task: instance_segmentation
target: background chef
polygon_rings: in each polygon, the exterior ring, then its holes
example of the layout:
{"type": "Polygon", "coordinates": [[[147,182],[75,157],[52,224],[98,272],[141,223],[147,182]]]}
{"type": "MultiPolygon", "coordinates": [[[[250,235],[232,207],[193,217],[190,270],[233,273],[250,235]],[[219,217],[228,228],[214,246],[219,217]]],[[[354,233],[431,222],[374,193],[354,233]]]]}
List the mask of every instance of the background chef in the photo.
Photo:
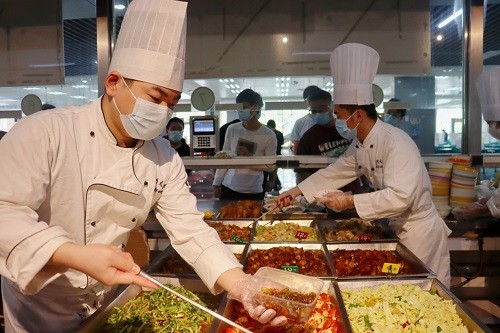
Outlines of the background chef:
{"type": "Polygon", "coordinates": [[[273,318],[276,312],[252,304],[252,294],[268,281],[244,274],[234,256],[220,240],[214,229],[208,227],[196,207],[196,200],[186,185],[186,172],[179,156],[166,140],[159,137],[181,95],[185,68],[186,3],[168,0],[133,0],[124,18],[106,79],[104,96],[88,105],[37,113],[18,122],[0,143],[2,183],[0,189],[0,265],[6,332],[75,332],[81,323],[96,309],[109,290],[109,285],[134,283],[145,286],[152,285],[138,274],[139,268],[133,261],[131,255],[122,251],[131,230],[141,225],[153,207],[173,246],[195,270],[212,292],[229,291],[229,297],[240,300],[253,318],[274,324],[284,323],[286,317],[273,318]]]}
{"type": "MultiPolygon", "coordinates": [[[[476,83],[479,98],[484,120],[489,124],[489,134],[500,141],[500,67],[495,67],[488,70],[484,70],[476,83]]],[[[500,218],[500,190],[496,189],[490,198],[482,198],[478,201],[469,205],[455,207],[452,211],[453,215],[459,220],[470,220],[480,216],[486,216],[490,215],[496,218],[500,218]]]]}
{"type": "Polygon", "coordinates": [[[334,106],[337,117],[336,128],[341,135],[353,141],[346,156],[341,157],[327,168],[320,170],[293,188],[279,196],[279,206],[287,206],[295,196],[303,194],[309,202],[315,201],[314,194],[319,191],[337,189],[363,175],[369,179],[376,191],[370,193],[353,195],[338,191],[323,202],[335,211],[355,208],[359,216],[364,219],[390,218],[390,225],[403,243],[436,273],[440,281],[449,287],[450,279],[450,261],[447,238],[450,233],[431,200],[431,183],[417,147],[411,138],[401,130],[379,120],[373,103],[372,84],[378,67],[379,55],[375,50],[362,44],[348,43],[340,46],[333,51],[330,61],[334,85],[334,106]]]}

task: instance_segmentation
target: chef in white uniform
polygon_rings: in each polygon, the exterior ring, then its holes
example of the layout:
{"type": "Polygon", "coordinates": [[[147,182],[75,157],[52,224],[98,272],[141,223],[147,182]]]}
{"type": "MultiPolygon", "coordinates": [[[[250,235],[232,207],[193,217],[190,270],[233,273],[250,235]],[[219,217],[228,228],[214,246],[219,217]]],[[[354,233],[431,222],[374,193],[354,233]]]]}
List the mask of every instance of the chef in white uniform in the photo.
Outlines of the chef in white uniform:
{"type": "Polygon", "coordinates": [[[416,145],[406,133],[378,119],[372,97],[372,83],[378,67],[379,55],[375,50],[362,44],[348,43],[340,46],[333,51],[330,61],[334,85],[334,106],[337,117],[336,126],[339,133],[346,138],[353,140],[347,154],[326,168],[318,171],[300,184],[279,196],[280,206],[288,205],[294,197],[303,194],[310,203],[315,200],[313,195],[319,191],[337,189],[364,175],[371,181],[375,192],[353,195],[338,191],[330,197],[324,203],[336,212],[354,208],[361,218],[369,220],[381,218],[389,218],[390,224],[402,243],[436,273],[440,281],[449,287],[450,279],[450,260],[447,239],[450,231],[438,213],[431,199],[431,185],[429,177],[416,145]]]}
{"type": "MultiPolygon", "coordinates": [[[[500,67],[495,67],[488,70],[484,70],[476,82],[477,89],[484,120],[489,124],[489,134],[500,141],[500,67]]],[[[471,220],[478,217],[491,215],[496,218],[500,218],[500,189],[496,189],[491,197],[487,201],[484,197],[477,202],[465,206],[455,207],[452,211],[453,215],[459,220],[471,220]]]]}
{"type": "Polygon", "coordinates": [[[20,120],[0,142],[0,173],[2,177],[0,188],[0,268],[6,332],[74,332],[108,295],[112,285],[135,283],[144,286],[152,285],[138,274],[140,269],[129,254],[122,252],[131,230],[141,225],[152,208],[168,235],[174,248],[195,270],[212,292],[228,291],[230,297],[240,300],[253,318],[276,325],[286,322],[285,317],[275,317],[275,311],[253,303],[252,296],[267,281],[245,274],[232,253],[220,240],[216,232],[205,223],[196,207],[196,201],[186,184],[186,174],[181,159],[167,141],[159,137],[180,97],[183,85],[187,3],[168,0],[134,0],[129,6],[123,21],[105,84],[105,94],[95,102],[82,106],[43,111],[20,120]]]}

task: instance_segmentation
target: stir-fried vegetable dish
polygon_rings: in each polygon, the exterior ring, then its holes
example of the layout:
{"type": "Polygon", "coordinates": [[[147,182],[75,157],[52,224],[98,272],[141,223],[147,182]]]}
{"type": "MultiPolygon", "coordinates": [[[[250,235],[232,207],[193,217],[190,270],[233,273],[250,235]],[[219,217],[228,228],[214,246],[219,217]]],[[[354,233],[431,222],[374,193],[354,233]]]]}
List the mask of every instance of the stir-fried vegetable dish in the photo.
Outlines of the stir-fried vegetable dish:
{"type": "MultiPolygon", "coordinates": [[[[155,332],[176,333],[187,332],[191,333],[204,332],[210,324],[212,317],[205,312],[182,300],[163,289],[158,289],[153,291],[144,293],[128,302],[122,307],[115,308],[114,313],[109,317],[106,328],[111,332],[116,333],[135,332],[151,333],[155,332]]],[[[168,286],[178,292],[201,304],[205,305],[197,295],[183,287],[166,284],[168,286]]]]}

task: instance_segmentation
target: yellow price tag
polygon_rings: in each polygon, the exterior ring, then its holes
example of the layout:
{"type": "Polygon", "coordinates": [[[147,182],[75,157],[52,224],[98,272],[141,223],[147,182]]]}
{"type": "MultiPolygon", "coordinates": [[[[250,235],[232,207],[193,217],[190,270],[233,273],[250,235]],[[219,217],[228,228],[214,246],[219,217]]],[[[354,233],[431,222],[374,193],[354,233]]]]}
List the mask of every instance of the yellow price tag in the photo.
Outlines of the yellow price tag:
{"type": "Polygon", "coordinates": [[[385,273],[394,274],[398,274],[400,268],[400,264],[390,263],[384,263],[382,268],[382,272],[385,273]]]}

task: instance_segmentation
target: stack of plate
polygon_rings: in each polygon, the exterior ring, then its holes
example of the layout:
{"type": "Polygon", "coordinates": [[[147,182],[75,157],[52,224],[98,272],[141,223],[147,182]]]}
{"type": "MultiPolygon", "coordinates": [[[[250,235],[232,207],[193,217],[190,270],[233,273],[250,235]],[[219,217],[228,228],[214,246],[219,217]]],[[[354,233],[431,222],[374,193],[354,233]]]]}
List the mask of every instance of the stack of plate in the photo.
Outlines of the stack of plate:
{"type": "Polygon", "coordinates": [[[451,180],[450,203],[452,207],[464,205],[469,203],[473,203],[476,199],[475,188],[476,183],[478,174],[476,169],[463,165],[459,165],[455,164],[453,168],[451,180]]]}
{"type": "Polygon", "coordinates": [[[428,173],[432,184],[432,200],[436,206],[448,206],[449,202],[450,186],[450,180],[452,171],[453,163],[447,162],[429,162],[429,169],[428,173]]]}

